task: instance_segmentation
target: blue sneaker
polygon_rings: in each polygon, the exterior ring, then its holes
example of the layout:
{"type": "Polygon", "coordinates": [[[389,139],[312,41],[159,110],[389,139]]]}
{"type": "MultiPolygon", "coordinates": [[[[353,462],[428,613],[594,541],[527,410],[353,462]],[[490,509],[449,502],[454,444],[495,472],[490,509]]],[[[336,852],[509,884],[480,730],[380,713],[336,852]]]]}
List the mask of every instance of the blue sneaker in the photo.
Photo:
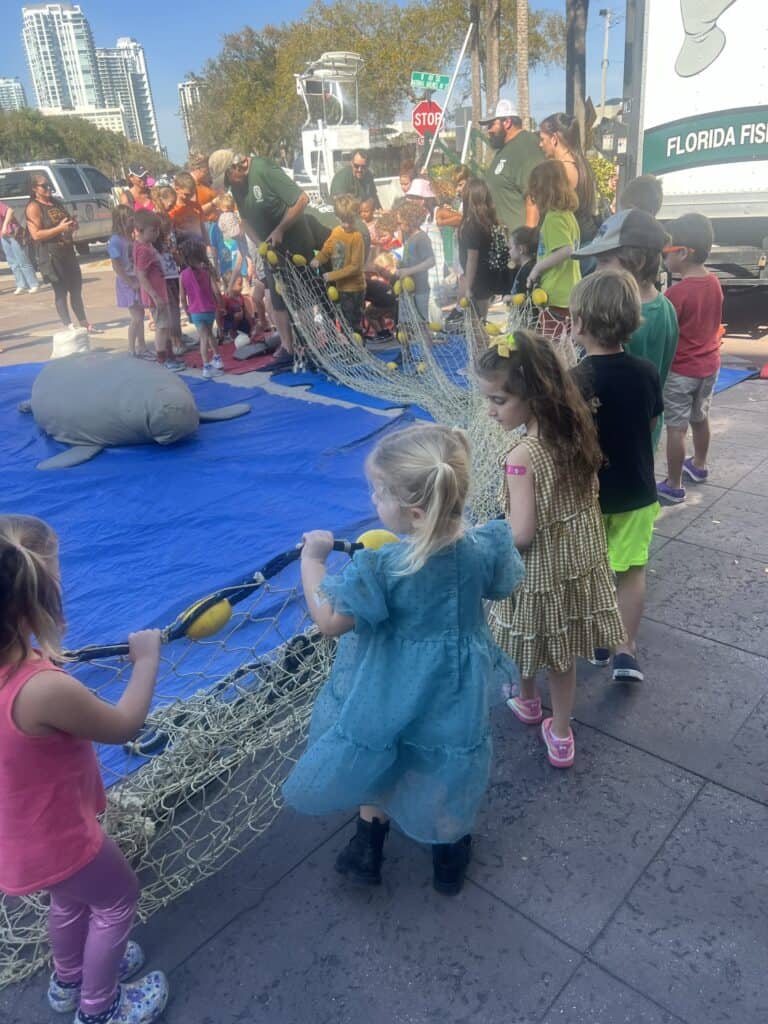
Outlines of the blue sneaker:
{"type": "Polygon", "coordinates": [[[683,473],[691,480],[696,483],[703,483],[707,481],[709,473],[708,469],[701,469],[695,465],[693,458],[685,458],[683,465],[683,473]]]}
{"type": "Polygon", "coordinates": [[[682,503],[686,497],[686,491],[684,487],[674,488],[670,486],[667,479],[657,484],[657,494],[660,502],[669,505],[682,503]]]}
{"type": "Polygon", "coordinates": [[[595,666],[604,667],[610,663],[610,650],[606,648],[594,648],[593,657],[588,659],[589,663],[595,666]]]}
{"type": "Polygon", "coordinates": [[[614,681],[636,681],[640,682],[644,680],[644,676],[636,659],[631,655],[624,653],[619,653],[614,656],[613,661],[613,666],[612,677],[614,681]]]}
{"type": "MultiPolygon", "coordinates": [[[[50,980],[48,992],[48,1000],[51,1007],[55,1012],[64,1013],[74,1012],[79,1007],[80,993],[80,984],[74,985],[62,985],[53,972],[50,980]]],[[[135,976],[145,963],[145,955],[139,944],[133,940],[129,940],[119,968],[119,981],[124,982],[135,976]]]]}

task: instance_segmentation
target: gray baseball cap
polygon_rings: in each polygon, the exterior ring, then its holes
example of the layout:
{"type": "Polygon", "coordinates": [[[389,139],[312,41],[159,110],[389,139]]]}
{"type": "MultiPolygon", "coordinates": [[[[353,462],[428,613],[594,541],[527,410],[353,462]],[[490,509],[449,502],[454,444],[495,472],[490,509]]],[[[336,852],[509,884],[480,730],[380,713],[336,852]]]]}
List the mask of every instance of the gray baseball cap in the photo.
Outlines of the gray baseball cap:
{"type": "Polygon", "coordinates": [[[667,236],[662,225],[646,212],[638,209],[632,209],[615,213],[602,224],[593,240],[579,249],[573,254],[573,258],[580,259],[607,253],[626,246],[648,249],[658,249],[660,253],[667,242],[667,236]]]}

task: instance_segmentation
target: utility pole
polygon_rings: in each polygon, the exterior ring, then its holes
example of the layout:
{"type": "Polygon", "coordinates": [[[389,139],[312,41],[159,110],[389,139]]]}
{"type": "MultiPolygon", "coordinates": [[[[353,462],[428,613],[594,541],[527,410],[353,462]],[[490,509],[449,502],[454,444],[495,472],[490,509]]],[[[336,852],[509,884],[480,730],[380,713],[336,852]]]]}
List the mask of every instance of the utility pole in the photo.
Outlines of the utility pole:
{"type": "Polygon", "coordinates": [[[601,64],[601,88],[599,114],[599,119],[602,120],[605,116],[605,112],[607,85],[607,75],[609,64],[609,34],[610,30],[620,19],[612,10],[603,8],[599,12],[599,16],[605,19],[604,24],[603,57],[601,64]]]}

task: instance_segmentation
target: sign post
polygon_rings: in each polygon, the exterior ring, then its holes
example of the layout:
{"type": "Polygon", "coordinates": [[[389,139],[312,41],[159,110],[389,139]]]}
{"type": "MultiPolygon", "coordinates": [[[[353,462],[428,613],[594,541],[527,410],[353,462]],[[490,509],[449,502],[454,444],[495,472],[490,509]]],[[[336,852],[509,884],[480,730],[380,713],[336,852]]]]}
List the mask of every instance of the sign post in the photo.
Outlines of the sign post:
{"type": "Polygon", "coordinates": [[[412,124],[415,132],[422,138],[428,133],[434,136],[437,134],[442,120],[443,111],[440,105],[430,100],[424,100],[415,106],[412,113],[412,124]]]}

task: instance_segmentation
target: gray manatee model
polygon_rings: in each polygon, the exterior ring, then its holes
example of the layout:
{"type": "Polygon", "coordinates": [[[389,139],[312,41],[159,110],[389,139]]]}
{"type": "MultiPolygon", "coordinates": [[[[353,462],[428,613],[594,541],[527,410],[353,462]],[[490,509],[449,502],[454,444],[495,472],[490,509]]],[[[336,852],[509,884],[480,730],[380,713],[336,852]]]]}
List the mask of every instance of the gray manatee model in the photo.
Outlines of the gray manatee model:
{"type": "Polygon", "coordinates": [[[708,68],[719,56],[726,44],[726,35],[717,24],[717,19],[737,0],[681,0],[681,13],[686,36],[675,66],[676,73],[681,77],[694,77],[708,68]]]}
{"type": "Polygon", "coordinates": [[[127,356],[112,356],[101,352],[55,359],[45,366],[34,381],[31,400],[20,405],[20,411],[31,411],[38,426],[47,434],[72,448],[38,464],[38,470],[68,468],[89,460],[108,447],[154,443],[167,445],[193,434],[200,422],[229,420],[250,412],[250,405],[241,403],[212,411],[200,412],[185,381],[159,364],[127,356]]]}

